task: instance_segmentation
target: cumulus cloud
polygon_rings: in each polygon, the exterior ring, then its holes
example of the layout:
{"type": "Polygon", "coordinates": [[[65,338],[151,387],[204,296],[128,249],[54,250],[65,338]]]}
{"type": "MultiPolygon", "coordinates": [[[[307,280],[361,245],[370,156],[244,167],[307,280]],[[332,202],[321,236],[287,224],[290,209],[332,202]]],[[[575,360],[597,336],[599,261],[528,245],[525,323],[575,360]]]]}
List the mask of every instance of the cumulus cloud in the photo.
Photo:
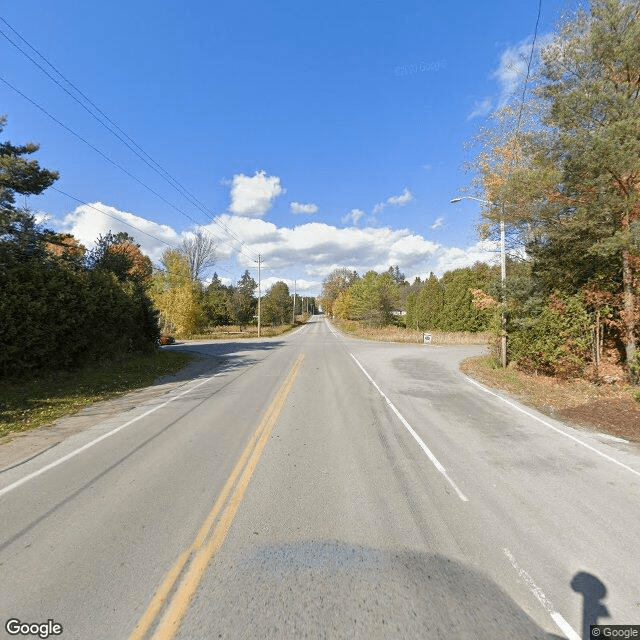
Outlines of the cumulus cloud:
{"type": "MultiPolygon", "coordinates": [[[[245,269],[249,269],[255,276],[257,253],[262,257],[263,292],[276,281],[283,280],[292,288],[294,278],[298,283],[298,291],[308,295],[319,295],[324,278],[335,268],[346,267],[362,274],[371,269],[381,272],[396,264],[408,275],[425,277],[432,271],[439,275],[448,270],[471,265],[477,261],[493,261],[496,256],[496,243],[480,242],[468,247],[450,247],[431,241],[408,229],[393,229],[389,227],[353,227],[342,228],[316,221],[289,227],[280,227],[266,220],[226,213],[202,228],[216,238],[221,280],[227,284],[236,281],[245,269]]],[[[90,248],[101,233],[125,231],[134,237],[144,251],[156,264],[167,246],[177,246],[193,229],[178,230],[101,203],[79,206],[54,227],[61,231],[71,233],[84,245],[90,248]]],[[[357,209],[350,212],[352,217],[360,219],[364,213],[357,209]]]]}
{"type": "Polygon", "coordinates": [[[99,235],[106,235],[110,230],[114,233],[125,232],[132,236],[141,247],[142,251],[154,261],[159,261],[164,250],[180,243],[184,234],[180,234],[167,225],[162,225],[128,212],[124,212],[100,202],[82,205],[66,215],[59,226],[61,232],[70,233],[89,249],[93,247],[99,235]]]}
{"type": "Polygon", "coordinates": [[[349,224],[357,226],[362,217],[366,214],[362,209],[353,209],[343,217],[341,222],[344,224],[349,224]]]}
{"type": "Polygon", "coordinates": [[[473,265],[476,262],[482,262],[495,263],[497,255],[499,251],[499,243],[492,241],[480,241],[467,248],[453,247],[443,247],[439,253],[433,271],[438,274],[442,274],[446,271],[473,265]]]}
{"type": "Polygon", "coordinates": [[[376,204],[373,208],[372,213],[375,215],[385,209],[388,205],[402,206],[409,202],[409,201],[413,200],[413,196],[408,188],[405,188],[402,194],[395,196],[390,196],[386,201],[376,204]]]}
{"type": "Polygon", "coordinates": [[[438,217],[431,226],[431,230],[437,230],[437,229],[442,227],[444,222],[444,218],[442,217],[438,217]]]}
{"type": "Polygon", "coordinates": [[[310,215],[315,214],[318,210],[318,206],[312,203],[303,204],[296,202],[292,202],[290,206],[291,212],[295,214],[310,215]]]}
{"type": "Polygon", "coordinates": [[[233,176],[230,193],[231,202],[228,210],[237,216],[252,217],[262,217],[273,205],[274,200],[280,195],[286,192],[277,176],[269,176],[262,170],[256,172],[252,177],[241,173],[233,176]]]}

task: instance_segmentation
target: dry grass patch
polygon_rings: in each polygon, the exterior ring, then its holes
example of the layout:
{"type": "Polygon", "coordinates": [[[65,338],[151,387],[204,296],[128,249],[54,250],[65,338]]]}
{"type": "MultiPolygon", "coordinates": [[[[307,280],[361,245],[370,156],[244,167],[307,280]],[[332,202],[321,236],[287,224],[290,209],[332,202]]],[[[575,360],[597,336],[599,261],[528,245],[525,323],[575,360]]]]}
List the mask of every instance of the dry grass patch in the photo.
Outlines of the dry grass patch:
{"type": "Polygon", "coordinates": [[[331,321],[342,331],[355,337],[374,341],[406,343],[423,343],[424,332],[431,334],[431,344],[488,344],[493,336],[488,333],[452,332],[433,331],[425,332],[394,325],[388,325],[381,327],[369,327],[360,322],[337,319],[331,321]]]}
{"type": "MultiPolygon", "coordinates": [[[[215,327],[205,333],[177,336],[181,339],[194,340],[239,339],[257,338],[258,334],[257,325],[252,325],[241,327],[238,325],[223,326],[215,327]]],[[[304,324],[309,320],[308,316],[297,316],[295,324],[290,323],[282,325],[261,325],[260,337],[273,337],[281,335],[290,331],[304,324]]]]}

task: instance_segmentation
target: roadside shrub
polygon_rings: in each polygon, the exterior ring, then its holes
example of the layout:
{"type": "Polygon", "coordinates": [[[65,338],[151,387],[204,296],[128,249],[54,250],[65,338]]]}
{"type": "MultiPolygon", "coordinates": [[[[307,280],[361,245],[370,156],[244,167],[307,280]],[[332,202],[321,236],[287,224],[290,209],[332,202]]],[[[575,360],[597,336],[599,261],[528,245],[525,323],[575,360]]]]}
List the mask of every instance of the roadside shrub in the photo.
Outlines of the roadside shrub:
{"type": "Polygon", "coordinates": [[[0,300],[0,325],[3,329],[0,341],[0,377],[25,377],[48,371],[76,368],[89,362],[104,361],[132,353],[149,352],[153,350],[158,336],[157,315],[142,283],[130,281],[120,282],[113,273],[95,269],[87,269],[55,259],[11,251],[3,251],[0,267],[0,284],[3,294],[0,300]]]}
{"type": "Polygon", "coordinates": [[[566,378],[583,375],[585,367],[590,357],[591,325],[581,294],[568,297],[562,297],[554,293],[550,297],[537,318],[527,326],[521,328],[510,335],[510,347],[511,357],[520,369],[530,373],[538,373],[566,378]]]}

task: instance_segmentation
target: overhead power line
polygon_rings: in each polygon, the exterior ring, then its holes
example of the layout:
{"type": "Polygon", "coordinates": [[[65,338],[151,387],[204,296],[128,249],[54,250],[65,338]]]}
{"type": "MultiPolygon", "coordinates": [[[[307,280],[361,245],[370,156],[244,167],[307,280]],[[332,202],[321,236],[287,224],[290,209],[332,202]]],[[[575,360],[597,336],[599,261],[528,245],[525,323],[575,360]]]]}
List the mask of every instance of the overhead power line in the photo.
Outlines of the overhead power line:
{"type": "MultiPolygon", "coordinates": [[[[61,127],[67,131],[94,151],[109,163],[124,173],[168,205],[173,209],[198,226],[203,226],[192,217],[174,204],[165,198],[155,190],[114,160],[113,160],[85,138],[72,129],[54,116],[38,103],[7,81],[4,77],[0,76],[0,81],[26,100],[34,106],[61,127]]],[[[222,242],[229,245],[232,249],[243,253],[242,249],[235,247],[229,240],[216,236],[222,242]]],[[[247,255],[246,257],[253,260],[252,256],[247,255]]]]}
{"type": "Polygon", "coordinates": [[[539,0],[538,12],[534,32],[530,55],[528,61],[526,77],[524,83],[520,107],[518,117],[516,129],[517,133],[520,130],[521,120],[524,108],[527,87],[530,76],[530,72],[534,53],[541,13],[542,0],[539,0]]]}
{"type": "MultiPolygon", "coordinates": [[[[4,19],[0,15],[0,21],[5,25],[74,91],[82,100],[75,95],[60,82],[35,59],[1,29],[0,33],[6,40],[97,121],[102,126],[195,207],[201,211],[208,219],[219,227],[230,237],[240,244],[238,251],[243,252],[242,248],[252,254],[251,260],[258,256],[244,241],[235,234],[193,194],[156,161],[83,92],[60,71],[41,53],[4,19]]],[[[168,201],[120,165],[109,158],[94,146],[51,115],[33,100],[29,98],[2,78],[4,83],[33,104],[60,125],[87,144],[105,159],[122,170],[129,176],[149,190],[167,204],[196,224],[200,224],[187,214],[168,201]]]]}

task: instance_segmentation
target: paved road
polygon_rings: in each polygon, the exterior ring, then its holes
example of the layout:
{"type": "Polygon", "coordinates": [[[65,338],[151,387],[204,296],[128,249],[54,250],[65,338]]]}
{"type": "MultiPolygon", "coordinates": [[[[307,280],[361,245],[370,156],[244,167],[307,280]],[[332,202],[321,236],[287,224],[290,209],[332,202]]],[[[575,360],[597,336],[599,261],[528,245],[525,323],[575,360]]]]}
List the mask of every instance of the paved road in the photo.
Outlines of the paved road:
{"type": "Polygon", "coordinates": [[[209,370],[201,362],[196,377],[146,393],[141,403],[97,422],[29,461],[0,473],[0,637],[9,637],[4,621],[61,624],[66,639],[355,638],[430,638],[475,639],[582,638],[588,623],[640,624],[640,452],[637,447],[573,429],[475,385],[458,371],[458,362],[478,348],[368,343],[343,337],[319,316],[290,336],[244,342],[192,343],[187,347],[213,357],[209,370]]]}

